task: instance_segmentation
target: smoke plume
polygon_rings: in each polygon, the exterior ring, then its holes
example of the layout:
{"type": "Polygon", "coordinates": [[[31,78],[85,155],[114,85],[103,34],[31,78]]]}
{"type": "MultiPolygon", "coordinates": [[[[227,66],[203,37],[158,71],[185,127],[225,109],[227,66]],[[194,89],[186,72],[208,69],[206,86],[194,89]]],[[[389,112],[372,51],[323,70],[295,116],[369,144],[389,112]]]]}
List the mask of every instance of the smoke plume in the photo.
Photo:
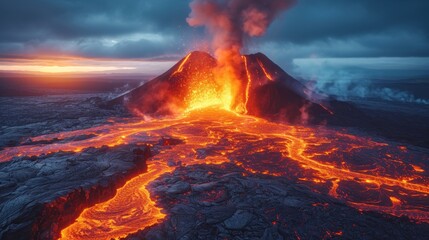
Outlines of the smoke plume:
{"type": "Polygon", "coordinates": [[[229,52],[229,54],[238,54],[243,46],[244,38],[251,37],[262,36],[272,22],[281,12],[285,10],[295,2],[294,0],[194,0],[190,5],[192,11],[186,22],[191,26],[205,26],[213,37],[212,46],[217,57],[222,58],[225,51],[229,52]]]}

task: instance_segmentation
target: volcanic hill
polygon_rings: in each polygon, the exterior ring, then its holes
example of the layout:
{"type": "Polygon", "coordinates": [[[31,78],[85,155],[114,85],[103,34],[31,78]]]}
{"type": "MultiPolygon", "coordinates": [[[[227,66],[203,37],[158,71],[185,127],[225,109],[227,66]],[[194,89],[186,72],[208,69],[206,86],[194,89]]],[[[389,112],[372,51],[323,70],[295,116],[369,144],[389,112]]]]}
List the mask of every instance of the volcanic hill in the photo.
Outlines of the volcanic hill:
{"type": "MultiPolygon", "coordinates": [[[[321,118],[327,117],[332,113],[318,101],[314,98],[315,94],[298,81],[288,74],[262,53],[243,55],[241,63],[236,70],[236,75],[238,79],[238,84],[234,98],[232,108],[236,110],[242,108],[241,112],[260,117],[273,118],[281,118],[290,122],[296,122],[311,116],[321,118]]],[[[216,79],[216,72],[219,62],[209,54],[204,52],[196,51],[189,54],[170,69],[161,75],[139,87],[111,101],[111,104],[123,103],[128,109],[135,113],[145,115],[165,115],[177,112],[220,104],[219,100],[223,83],[216,79]]]]}

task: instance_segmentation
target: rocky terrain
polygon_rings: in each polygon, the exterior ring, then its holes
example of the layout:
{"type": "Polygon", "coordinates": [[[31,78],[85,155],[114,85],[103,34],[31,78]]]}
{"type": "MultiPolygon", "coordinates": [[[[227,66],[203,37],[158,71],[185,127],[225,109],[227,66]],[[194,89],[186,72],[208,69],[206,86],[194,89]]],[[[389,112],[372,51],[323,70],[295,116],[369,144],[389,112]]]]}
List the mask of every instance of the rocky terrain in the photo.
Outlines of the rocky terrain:
{"type": "Polygon", "coordinates": [[[103,124],[108,124],[109,118],[123,117],[127,115],[124,112],[100,108],[98,106],[107,95],[105,94],[73,94],[69,95],[56,95],[33,97],[1,97],[0,100],[0,149],[9,146],[14,146],[24,141],[29,137],[58,132],[87,128],[103,124]]]}
{"type": "Polygon", "coordinates": [[[304,186],[281,178],[264,175],[258,175],[252,174],[232,164],[227,164],[222,166],[198,165],[178,168],[175,172],[161,177],[150,185],[156,199],[165,210],[168,217],[160,224],[128,237],[129,240],[146,239],[263,239],[271,240],[290,239],[424,239],[429,233],[429,225],[414,224],[405,218],[396,218],[376,213],[365,213],[347,206],[342,202],[324,195],[319,194],[304,186]]]}
{"type": "MultiPolygon", "coordinates": [[[[283,141],[279,138],[271,138],[275,142],[258,141],[251,135],[237,134],[238,144],[242,149],[231,154],[236,161],[241,161],[251,169],[229,162],[220,165],[204,164],[207,156],[220,154],[222,148],[231,148],[230,138],[234,132],[234,123],[230,127],[232,131],[216,144],[210,144],[193,152],[180,140],[171,139],[166,132],[176,129],[191,136],[193,127],[186,122],[159,130],[154,136],[136,137],[139,141],[125,142],[115,146],[102,146],[85,148],[78,151],[62,151],[34,156],[17,155],[10,160],[0,158],[0,239],[55,239],[59,237],[61,229],[74,222],[83,209],[110,199],[125,182],[147,170],[147,164],[154,164],[163,159],[154,160],[162,151],[176,151],[168,146],[179,144],[175,147],[179,150],[175,159],[164,159],[166,165],[176,167],[174,171],[162,175],[147,186],[153,200],[166,216],[156,224],[128,236],[127,239],[364,239],[425,239],[429,234],[429,225],[411,220],[407,217],[395,217],[385,213],[360,210],[351,206],[341,199],[332,197],[315,184],[305,184],[295,179],[304,173],[293,172],[300,170],[298,163],[291,161],[278,166],[279,171],[292,171],[289,176],[272,176],[250,170],[255,169],[265,169],[267,161],[258,163],[255,159],[263,158],[281,161],[281,157],[275,145],[283,141]],[[274,147],[271,153],[254,151],[252,157],[244,158],[253,150],[245,147],[244,141],[255,141],[247,147],[274,147]],[[186,165],[179,160],[183,153],[189,153],[186,158],[196,158],[197,165],[186,165]]],[[[97,132],[86,135],[79,134],[64,138],[56,138],[34,141],[30,138],[35,136],[124,123],[135,120],[119,109],[109,109],[99,108],[103,96],[95,98],[89,95],[39,97],[1,98],[1,144],[2,152],[11,147],[26,146],[38,148],[44,145],[54,146],[91,141],[97,137],[97,132]]],[[[216,138],[223,131],[213,126],[209,138],[216,138]]],[[[354,190],[353,185],[340,185],[340,191],[354,190]]],[[[422,156],[428,156],[425,148],[414,148],[422,156]]],[[[422,195],[415,203],[427,208],[422,195]]],[[[427,176],[427,167],[422,169],[421,176],[427,176]]],[[[363,167],[370,162],[358,163],[363,167]]],[[[377,198],[372,191],[368,196],[377,198]]],[[[328,179],[325,186],[332,181],[328,179]]]]}

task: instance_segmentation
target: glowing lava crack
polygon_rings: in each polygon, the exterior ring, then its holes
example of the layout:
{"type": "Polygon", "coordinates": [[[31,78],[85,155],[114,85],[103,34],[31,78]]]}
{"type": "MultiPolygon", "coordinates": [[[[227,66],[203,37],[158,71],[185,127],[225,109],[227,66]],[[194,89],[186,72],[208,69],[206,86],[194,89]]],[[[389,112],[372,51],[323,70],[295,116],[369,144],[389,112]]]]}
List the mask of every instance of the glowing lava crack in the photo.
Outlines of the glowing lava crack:
{"type": "Polygon", "coordinates": [[[18,152],[22,155],[39,155],[57,151],[78,149],[82,151],[89,147],[100,147],[104,145],[118,145],[158,139],[165,135],[184,140],[183,144],[175,145],[163,150],[148,162],[148,171],[130,180],[120,188],[112,199],[84,210],[74,223],[61,231],[62,239],[107,239],[123,237],[162,221],[165,215],[150,196],[150,192],[146,188],[150,182],[176,169],[177,164],[169,164],[170,161],[180,162],[182,166],[197,164],[221,164],[229,161],[251,173],[272,175],[292,180],[307,185],[316,192],[324,193],[343,200],[351,206],[363,210],[374,210],[396,215],[405,215],[419,221],[429,221],[429,206],[424,204],[428,199],[429,190],[427,177],[422,162],[427,161],[427,156],[422,153],[414,152],[403,147],[377,142],[369,138],[352,135],[331,128],[294,126],[269,122],[255,117],[239,115],[229,111],[214,109],[206,109],[189,112],[180,117],[173,119],[119,123],[82,130],[41,136],[33,139],[65,139],[75,136],[92,134],[90,138],[83,141],[61,142],[7,148],[0,153],[2,159],[8,159],[18,152]],[[277,157],[270,157],[273,153],[278,153],[277,157]],[[206,152],[204,156],[198,155],[202,151],[206,152]]]}

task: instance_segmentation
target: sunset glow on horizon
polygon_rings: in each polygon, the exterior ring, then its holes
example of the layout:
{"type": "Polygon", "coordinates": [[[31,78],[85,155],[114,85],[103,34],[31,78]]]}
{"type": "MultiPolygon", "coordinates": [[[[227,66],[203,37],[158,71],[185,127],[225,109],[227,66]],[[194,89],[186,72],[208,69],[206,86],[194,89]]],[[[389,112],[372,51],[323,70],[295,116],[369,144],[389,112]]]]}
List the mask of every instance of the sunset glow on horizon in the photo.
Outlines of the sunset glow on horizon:
{"type": "Polygon", "coordinates": [[[132,60],[115,60],[81,59],[68,59],[64,60],[46,59],[25,60],[21,59],[13,59],[9,61],[0,61],[0,71],[6,72],[27,73],[44,73],[48,74],[63,73],[120,73],[143,74],[159,74],[172,66],[175,62],[169,61],[132,60]]]}
{"type": "Polygon", "coordinates": [[[111,71],[124,70],[133,70],[137,67],[125,67],[103,66],[52,66],[30,65],[11,65],[9,66],[0,66],[0,71],[10,71],[29,72],[52,73],[79,73],[102,72],[111,71]]]}

